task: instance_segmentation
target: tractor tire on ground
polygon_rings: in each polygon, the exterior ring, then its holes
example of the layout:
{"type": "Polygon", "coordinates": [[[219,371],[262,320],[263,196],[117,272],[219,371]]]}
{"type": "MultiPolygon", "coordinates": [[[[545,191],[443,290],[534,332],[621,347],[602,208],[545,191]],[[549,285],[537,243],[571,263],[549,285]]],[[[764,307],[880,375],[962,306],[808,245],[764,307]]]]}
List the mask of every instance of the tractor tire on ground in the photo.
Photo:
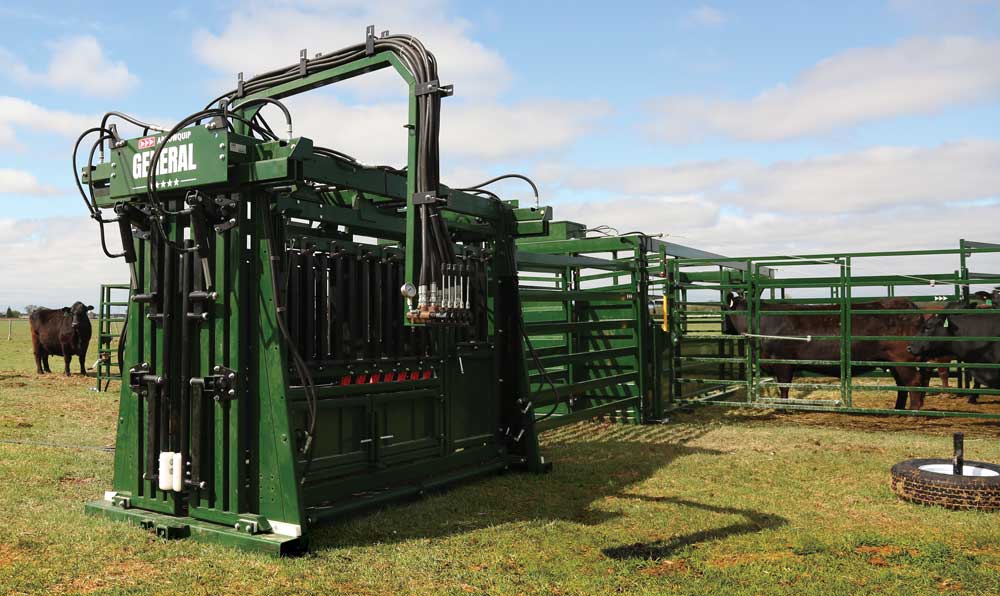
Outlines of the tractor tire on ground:
{"type": "Polygon", "coordinates": [[[891,470],[891,489],[905,500],[920,504],[941,506],[952,509],[993,511],[1000,510],[1000,466],[981,462],[965,461],[966,475],[954,475],[949,472],[953,467],[950,459],[912,459],[895,464],[891,470]],[[929,471],[934,468],[940,471],[929,471]]]}

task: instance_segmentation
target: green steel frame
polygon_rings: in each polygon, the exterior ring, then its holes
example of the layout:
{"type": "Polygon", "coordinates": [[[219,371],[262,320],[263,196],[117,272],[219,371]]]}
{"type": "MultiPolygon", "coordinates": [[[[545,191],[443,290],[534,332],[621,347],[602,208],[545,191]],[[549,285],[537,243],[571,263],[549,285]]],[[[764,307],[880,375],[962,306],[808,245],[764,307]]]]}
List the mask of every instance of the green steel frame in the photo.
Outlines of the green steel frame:
{"type": "MultiPolygon", "coordinates": [[[[234,130],[197,123],[183,130],[198,168],[185,179],[157,176],[165,239],[140,218],[130,230],[137,257],[130,303],[112,488],[102,501],[87,504],[87,512],[138,524],[168,538],[194,538],[278,554],[306,549],[311,525],[468,478],[512,468],[541,472],[548,468],[539,452],[532,411],[524,405],[529,389],[523,349],[514,238],[544,228],[545,212],[517,209],[510,204],[439,187],[448,204],[441,207],[457,256],[472,269],[476,321],[466,326],[414,326],[405,320],[400,285],[416,280],[420,231],[414,208],[416,139],[419,134],[415,78],[393,53],[383,52],[277,85],[248,98],[281,98],[385,67],[393,67],[409,86],[409,169],[403,173],[314,152],[310,138],[263,142],[238,123],[234,130]],[[212,199],[224,216],[208,227],[206,242],[193,243],[205,227],[196,209],[185,209],[193,189],[212,199]],[[283,341],[278,316],[287,318],[293,344],[306,360],[310,380],[295,367],[290,343],[283,341]],[[172,486],[170,466],[183,471],[172,486]]],[[[178,143],[154,135],[125,141],[110,151],[110,161],[85,169],[83,176],[101,208],[144,208],[146,179],[130,175],[145,146],[178,143]]],[[[241,110],[249,121],[258,106],[241,110]]]]}
{"type": "Polygon", "coordinates": [[[662,291],[669,262],[678,257],[717,259],[720,255],[667,242],[642,234],[612,234],[602,228],[596,232],[579,223],[560,221],[550,223],[547,233],[518,239],[518,265],[526,333],[535,351],[528,364],[537,429],[546,429],[594,417],[634,423],[661,421],[669,388],[664,356],[669,349],[663,316],[662,291]]]}
{"type": "MultiPolygon", "coordinates": [[[[853,305],[883,297],[904,296],[918,304],[918,310],[864,309],[864,315],[973,313],[988,316],[996,311],[943,308],[943,302],[966,300],[975,289],[991,289],[1000,283],[1000,273],[971,272],[968,262],[976,255],[1000,254],[1000,245],[961,240],[957,249],[763,256],[715,259],[674,259],[669,265],[669,302],[671,406],[712,405],[869,414],[902,414],[918,416],[1000,418],[1000,412],[966,411],[942,408],[940,403],[926,402],[923,410],[863,407],[855,405],[854,394],[859,391],[893,392],[901,390],[926,394],[957,394],[1000,395],[1000,390],[972,389],[964,386],[966,368],[1000,368],[1000,365],[963,363],[862,361],[852,358],[852,345],[862,341],[907,341],[914,336],[854,335],[851,326],[853,305]],[[840,360],[792,360],[761,357],[760,347],[761,317],[786,315],[805,316],[836,315],[841,322],[838,334],[810,336],[813,341],[839,341],[840,360]],[[959,387],[897,386],[890,382],[858,383],[852,368],[861,366],[882,369],[901,366],[929,369],[949,368],[959,387]],[[840,368],[837,383],[797,382],[779,383],[762,372],[762,366],[771,364],[823,365],[840,368]],[[956,257],[957,267],[954,271],[905,274],[908,257],[956,257]],[[781,399],[769,396],[766,390],[783,387],[794,389],[834,389],[840,396],[835,399],[781,399]],[[746,315],[749,327],[746,335],[724,334],[723,321],[726,314],[746,315]],[[776,277],[776,270],[791,272],[800,267],[834,267],[836,275],[776,277]],[[831,309],[803,311],[761,308],[767,304],[829,304],[831,309]],[[747,310],[725,310],[729,292],[741,292],[747,297],[747,310]],[[854,275],[855,267],[866,269],[873,261],[900,274],[854,275]],[[794,297],[796,292],[825,291],[829,296],[794,297]],[[717,298],[689,300],[689,294],[706,293],[717,298]],[[928,286],[947,288],[945,293],[926,294],[928,286]]],[[[863,376],[885,378],[887,374],[875,372],[863,376]]],[[[1000,337],[972,338],[1000,342],[1000,337]]],[[[946,337],[929,341],[955,341],[946,337]]]]}
{"type": "Polygon", "coordinates": [[[107,391],[111,381],[121,381],[122,364],[118,359],[117,341],[120,335],[114,327],[115,323],[125,325],[126,314],[119,311],[129,308],[130,289],[129,285],[115,284],[101,284],[100,289],[100,300],[97,315],[97,345],[98,358],[95,370],[96,384],[96,391],[107,391]],[[117,296],[124,293],[124,297],[117,296]]]}

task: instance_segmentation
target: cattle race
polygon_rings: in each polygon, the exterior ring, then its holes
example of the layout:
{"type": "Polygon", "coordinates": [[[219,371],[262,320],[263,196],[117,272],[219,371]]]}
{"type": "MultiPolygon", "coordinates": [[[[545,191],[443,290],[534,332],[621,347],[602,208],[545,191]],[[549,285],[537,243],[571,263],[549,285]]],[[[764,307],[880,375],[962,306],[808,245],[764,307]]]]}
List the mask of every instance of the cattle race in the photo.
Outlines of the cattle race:
{"type": "MultiPolygon", "coordinates": [[[[946,6],[891,1],[884,8],[810,5],[826,24],[764,6],[664,5],[548,7],[291,1],[231,7],[121,8],[84,35],[41,37],[56,21],[21,8],[2,9],[10,29],[8,90],[0,96],[0,196],[56,202],[0,222],[0,240],[7,249],[0,298],[7,339],[0,342],[0,506],[10,513],[0,544],[0,594],[1000,594],[1000,238],[993,223],[1000,207],[1000,141],[981,122],[1000,122],[1000,8],[988,2],[946,6]],[[147,29],[150,43],[189,57],[168,65],[144,48],[141,66],[107,27],[135,27],[151,18],[185,32],[184,44],[147,29]],[[59,168],[27,170],[28,140],[52,144],[59,168]],[[786,39],[760,33],[783,25],[786,39]],[[755,89],[766,72],[778,80],[755,89]]],[[[83,27],[93,12],[67,7],[64,17],[83,27]]]]}

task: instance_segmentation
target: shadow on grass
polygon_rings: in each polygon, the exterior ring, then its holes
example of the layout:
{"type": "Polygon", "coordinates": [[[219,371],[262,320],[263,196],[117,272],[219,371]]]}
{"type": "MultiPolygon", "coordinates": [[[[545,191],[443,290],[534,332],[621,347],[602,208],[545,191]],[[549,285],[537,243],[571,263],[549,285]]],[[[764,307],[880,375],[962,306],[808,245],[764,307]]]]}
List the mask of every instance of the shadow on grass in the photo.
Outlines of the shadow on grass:
{"type": "Polygon", "coordinates": [[[746,521],[729,525],[719,528],[713,528],[679,536],[670,539],[644,543],[637,543],[604,549],[603,554],[614,559],[660,559],[669,557],[680,549],[696,544],[720,540],[733,536],[753,533],[786,525],[788,520],[777,515],[730,507],[715,506],[680,498],[639,495],[628,495],[623,497],[650,502],[672,504],[700,509],[714,513],[743,516],[746,521]]]}
{"type": "Polygon", "coordinates": [[[543,451],[554,464],[553,472],[543,475],[509,474],[468,484],[449,490],[444,497],[426,499],[409,505],[384,508],[349,520],[321,525],[310,537],[310,548],[315,551],[352,546],[366,546],[376,542],[390,543],[416,539],[440,538],[505,524],[529,521],[563,521],[587,525],[597,525],[624,514],[593,506],[607,497],[631,498],[626,489],[646,480],[679,458],[691,455],[720,455],[724,452],[685,445],[709,432],[708,427],[699,425],[673,425],[645,426],[614,424],[605,425],[581,424],[553,430],[543,434],[543,451]]]}

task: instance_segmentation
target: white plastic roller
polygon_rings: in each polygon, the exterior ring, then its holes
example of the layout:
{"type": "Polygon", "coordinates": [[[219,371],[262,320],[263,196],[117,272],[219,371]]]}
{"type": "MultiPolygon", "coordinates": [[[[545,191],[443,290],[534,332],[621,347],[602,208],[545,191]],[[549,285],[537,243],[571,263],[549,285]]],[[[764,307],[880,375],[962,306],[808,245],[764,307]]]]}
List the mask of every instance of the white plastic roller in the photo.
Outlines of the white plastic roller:
{"type": "Polygon", "coordinates": [[[168,491],[172,489],[172,481],[173,453],[169,452],[162,452],[159,454],[158,467],[158,486],[161,491],[168,491]]]}

